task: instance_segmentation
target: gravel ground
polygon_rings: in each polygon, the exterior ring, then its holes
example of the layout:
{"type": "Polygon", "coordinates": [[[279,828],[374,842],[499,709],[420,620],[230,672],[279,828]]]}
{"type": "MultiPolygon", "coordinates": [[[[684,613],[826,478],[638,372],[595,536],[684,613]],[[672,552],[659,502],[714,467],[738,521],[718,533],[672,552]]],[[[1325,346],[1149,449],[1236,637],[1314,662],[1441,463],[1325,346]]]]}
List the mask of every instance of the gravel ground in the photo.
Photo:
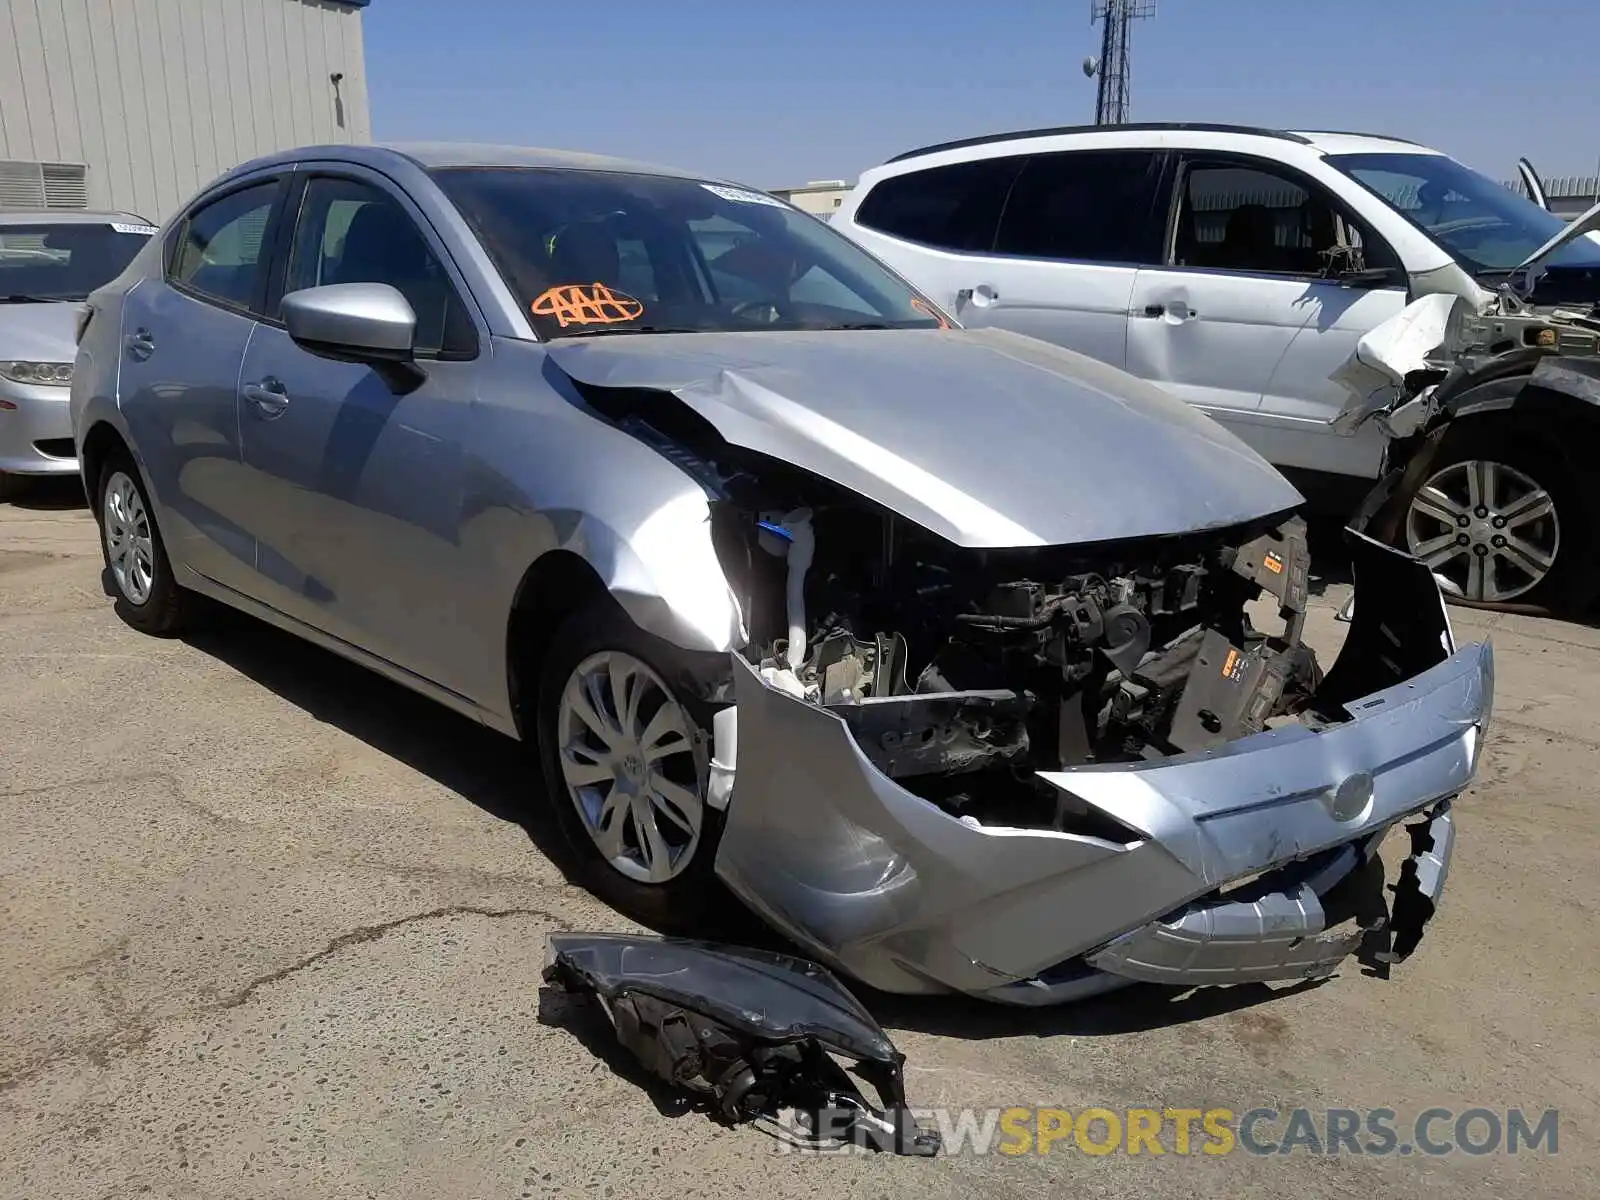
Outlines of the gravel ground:
{"type": "MultiPolygon", "coordinates": [[[[124,628],[101,593],[95,530],[69,486],[0,509],[0,905],[0,1195],[23,1197],[191,1197],[846,1196],[1148,1196],[1593,1196],[1600,1058],[1596,782],[1600,736],[1600,630],[1542,620],[1455,615],[1461,639],[1495,638],[1499,703],[1480,780],[1460,805],[1460,834],[1446,902],[1417,956],[1382,981],[1351,967],[1323,986],[1288,991],[1244,988],[1175,995],[1151,989],[1037,1014],[957,1002],[868,997],[908,1059],[915,1105],[1201,1108],[1394,1108],[1402,1134],[1425,1108],[1560,1109],[1558,1152],[1443,1156],[1084,1155],[1068,1137],[1048,1155],[959,1154],[931,1161],[783,1156],[756,1130],[724,1130],[596,1054],[539,986],[545,934],[558,929],[629,929],[629,923],[565,881],[556,840],[515,746],[344,662],[240,617],[186,641],[153,641],[124,628]]],[[[1343,630],[1330,619],[1345,590],[1335,585],[1317,600],[1311,639],[1328,654],[1343,630]]]]}

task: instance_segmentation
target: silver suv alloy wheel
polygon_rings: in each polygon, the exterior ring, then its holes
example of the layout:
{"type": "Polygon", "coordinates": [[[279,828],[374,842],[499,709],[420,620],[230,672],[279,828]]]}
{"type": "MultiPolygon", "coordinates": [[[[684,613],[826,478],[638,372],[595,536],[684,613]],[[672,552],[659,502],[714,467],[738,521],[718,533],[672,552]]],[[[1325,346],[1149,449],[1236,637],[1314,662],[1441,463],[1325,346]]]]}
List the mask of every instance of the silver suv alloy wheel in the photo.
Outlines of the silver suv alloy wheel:
{"type": "Polygon", "coordinates": [[[102,500],[102,525],[109,563],[118,588],[131,604],[142,605],[149,599],[154,585],[155,557],[150,520],[137,487],[129,475],[119,469],[108,478],[102,500]]]}
{"type": "Polygon", "coordinates": [[[1555,505],[1548,492],[1527,475],[1504,463],[1475,459],[1452,464],[1435,473],[1418,489],[1407,512],[1406,535],[1409,551],[1428,565],[1443,582],[1463,598],[1481,602],[1506,601],[1525,594],[1543,582],[1553,568],[1560,545],[1560,527],[1555,505]]]}
{"type": "Polygon", "coordinates": [[[647,664],[622,651],[608,650],[589,655],[571,673],[559,701],[556,726],[561,768],[569,798],[602,857],[624,876],[643,883],[666,883],[688,868],[699,842],[705,811],[705,788],[689,717],[662,679],[647,664]]]}

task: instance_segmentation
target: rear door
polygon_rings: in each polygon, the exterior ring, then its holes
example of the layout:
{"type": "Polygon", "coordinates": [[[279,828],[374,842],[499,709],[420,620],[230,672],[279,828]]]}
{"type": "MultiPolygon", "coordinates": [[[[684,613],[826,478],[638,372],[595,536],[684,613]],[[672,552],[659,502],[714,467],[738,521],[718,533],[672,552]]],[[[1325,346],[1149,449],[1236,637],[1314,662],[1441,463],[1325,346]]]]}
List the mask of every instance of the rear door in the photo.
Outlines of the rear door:
{"type": "Polygon", "coordinates": [[[1160,262],[1162,223],[1155,209],[1162,155],[1154,151],[1119,149],[1058,152],[1029,156],[1010,190],[998,227],[993,253],[970,260],[966,280],[955,296],[955,314],[965,325],[1003,327],[1066,347],[1119,367],[1126,365],[1129,303],[1140,264],[1160,262]]]}
{"type": "Polygon", "coordinates": [[[1352,287],[1332,277],[1330,253],[1341,244],[1364,241],[1369,266],[1383,266],[1392,254],[1317,182],[1272,162],[1242,157],[1190,153],[1179,164],[1168,245],[1161,264],[1139,270],[1131,299],[1127,366],[1131,372],[1161,384],[1224,423],[1276,465],[1344,474],[1375,476],[1383,442],[1374,436],[1342,438],[1327,427],[1348,396],[1329,376],[1351,355],[1360,336],[1404,307],[1403,273],[1396,270],[1392,287],[1352,287]]]}
{"type": "Polygon", "coordinates": [[[156,502],[169,553],[177,570],[191,570],[236,590],[249,592],[254,575],[255,542],[245,517],[246,493],[239,438],[237,387],[243,352],[265,300],[268,262],[287,185],[287,173],[256,176],[200,200],[169,235],[163,278],[143,280],[127,295],[123,308],[119,401],[156,502]]]}
{"type": "Polygon", "coordinates": [[[955,312],[960,298],[970,291],[975,264],[991,256],[1001,215],[1011,188],[1026,160],[1024,155],[943,164],[890,176],[871,186],[840,226],[842,231],[877,255],[948,312],[955,312]]]}
{"type": "Polygon", "coordinates": [[[456,589],[463,587],[459,537],[462,489],[461,433],[474,399],[480,336],[460,278],[421,212],[382,175],[351,165],[301,164],[293,237],[286,237],[269,312],[252,333],[239,376],[241,439],[253,496],[249,524],[258,544],[259,590],[276,609],[445,687],[458,690],[462,666],[449,661],[447,632],[457,620],[456,589]],[[389,283],[405,295],[417,315],[416,358],[427,377],[413,390],[398,394],[369,366],[320,358],[291,341],[277,313],[282,294],[326,283],[389,283]]]}

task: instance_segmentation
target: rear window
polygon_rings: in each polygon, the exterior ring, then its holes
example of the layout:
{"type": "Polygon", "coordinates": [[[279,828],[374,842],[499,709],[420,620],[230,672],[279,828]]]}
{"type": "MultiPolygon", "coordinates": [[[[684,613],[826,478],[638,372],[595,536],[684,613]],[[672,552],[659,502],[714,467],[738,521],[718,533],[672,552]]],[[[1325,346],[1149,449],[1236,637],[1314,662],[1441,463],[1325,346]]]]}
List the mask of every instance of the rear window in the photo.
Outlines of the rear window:
{"type": "Polygon", "coordinates": [[[939,166],[887,178],[874,186],[863,199],[854,218],[858,224],[897,237],[946,250],[976,252],[992,250],[1007,196],[1025,160],[1013,157],[987,159],[939,166]]]}

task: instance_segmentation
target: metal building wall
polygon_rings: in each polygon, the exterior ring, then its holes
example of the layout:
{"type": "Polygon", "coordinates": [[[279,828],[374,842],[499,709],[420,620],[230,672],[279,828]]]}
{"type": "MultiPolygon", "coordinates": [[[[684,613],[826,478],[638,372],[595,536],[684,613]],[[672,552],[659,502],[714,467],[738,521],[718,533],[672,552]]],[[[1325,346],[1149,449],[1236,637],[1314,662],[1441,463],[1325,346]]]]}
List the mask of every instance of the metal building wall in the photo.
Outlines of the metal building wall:
{"type": "Polygon", "coordinates": [[[160,222],[202,185],[238,163],[272,150],[313,143],[371,141],[360,14],[367,0],[0,0],[0,160],[87,164],[87,205],[128,210],[160,222]]]}

